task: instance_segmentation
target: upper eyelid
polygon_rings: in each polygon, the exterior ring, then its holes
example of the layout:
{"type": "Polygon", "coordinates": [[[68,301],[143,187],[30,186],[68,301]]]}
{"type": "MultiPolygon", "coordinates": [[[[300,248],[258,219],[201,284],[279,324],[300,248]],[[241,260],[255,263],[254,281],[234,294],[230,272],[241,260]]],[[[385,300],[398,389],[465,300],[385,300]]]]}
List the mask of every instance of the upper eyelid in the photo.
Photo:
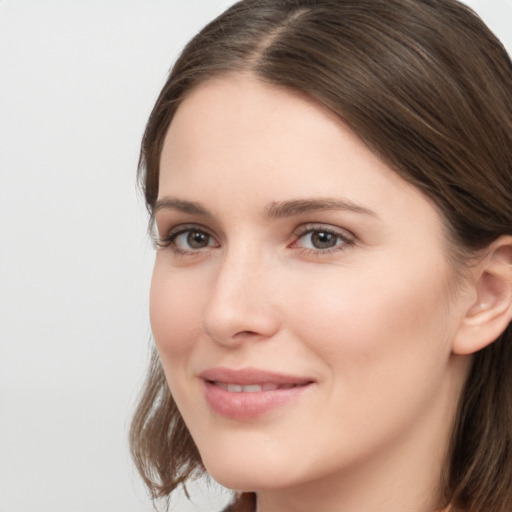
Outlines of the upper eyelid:
{"type": "Polygon", "coordinates": [[[356,239],[356,235],[351,231],[345,228],[340,227],[325,223],[316,223],[307,223],[297,227],[294,231],[294,236],[302,236],[308,233],[316,231],[321,231],[323,230],[340,236],[345,238],[356,239]]]}
{"type": "Polygon", "coordinates": [[[168,230],[168,233],[177,233],[195,230],[195,231],[199,231],[204,232],[210,235],[211,235],[210,230],[206,227],[203,226],[199,224],[191,223],[183,223],[185,224],[180,224],[175,226],[168,230]]]}
{"type": "Polygon", "coordinates": [[[186,222],[173,225],[169,228],[165,228],[159,229],[157,225],[157,234],[160,238],[172,236],[177,234],[191,230],[195,230],[203,232],[215,238],[215,236],[209,228],[199,223],[186,222]]]}
{"type": "MultiPolygon", "coordinates": [[[[299,234],[317,230],[331,231],[336,233],[345,234],[355,238],[355,236],[349,229],[327,223],[319,222],[308,222],[299,225],[292,230],[292,234],[296,236],[299,234]]],[[[168,229],[164,229],[160,230],[156,225],[158,234],[162,231],[165,237],[172,233],[175,234],[184,231],[195,229],[199,231],[203,231],[211,236],[216,237],[210,228],[200,223],[188,222],[177,224],[168,229]]]]}

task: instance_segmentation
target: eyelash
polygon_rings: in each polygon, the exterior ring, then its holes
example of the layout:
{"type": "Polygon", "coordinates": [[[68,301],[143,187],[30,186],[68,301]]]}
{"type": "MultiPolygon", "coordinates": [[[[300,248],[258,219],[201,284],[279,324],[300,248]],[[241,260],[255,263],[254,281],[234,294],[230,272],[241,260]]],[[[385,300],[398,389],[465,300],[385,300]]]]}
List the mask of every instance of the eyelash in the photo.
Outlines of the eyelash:
{"type": "Polygon", "coordinates": [[[200,253],[202,249],[195,249],[187,250],[179,248],[176,243],[176,239],[181,235],[188,233],[195,233],[204,235],[213,240],[215,238],[204,228],[197,225],[180,225],[173,229],[163,238],[157,239],[156,243],[157,249],[162,249],[169,248],[177,255],[196,255],[200,253]]]}
{"type": "Polygon", "coordinates": [[[356,243],[355,237],[350,233],[344,230],[331,228],[324,225],[312,225],[310,224],[305,226],[295,235],[296,237],[290,246],[291,247],[296,246],[297,242],[307,235],[318,233],[329,235],[335,237],[337,240],[336,244],[332,247],[323,249],[315,248],[301,248],[302,255],[311,256],[321,256],[338,252],[343,251],[352,246],[356,243]]]}
{"type": "MultiPolygon", "coordinates": [[[[354,236],[345,230],[339,230],[323,225],[313,225],[309,224],[301,227],[300,231],[294,234],[294,240],[288,247],[300,249],[301,253],[307,256],[321,256],[345,250],[349,247],[355,245],[356,241],[354,236]],[[332,247],[323,249],[315,248],[297,247],[297,242],[307,236],[316,233],[332,236],[336,238],[336,244],[332,247]]],[[[206,229],[201,226],[195,225],[180,225],[170,231],[164,238],[160,238],[156,240],[156,245],[157,249],[161,249],[170,248],[177,256],[198,255],[211,245],[208,245],[203,248],[193,249],[188,250],[180,248],[176,243],[178,237],[187,233],[194,233],[206,236],[210,241],[215,239],[206,229]]]]}

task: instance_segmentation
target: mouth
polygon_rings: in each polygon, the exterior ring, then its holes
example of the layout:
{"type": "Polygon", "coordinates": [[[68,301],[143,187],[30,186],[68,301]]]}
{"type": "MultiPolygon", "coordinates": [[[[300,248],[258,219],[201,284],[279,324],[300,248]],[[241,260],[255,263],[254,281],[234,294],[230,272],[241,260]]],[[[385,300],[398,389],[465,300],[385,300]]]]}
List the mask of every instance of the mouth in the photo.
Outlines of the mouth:
{"type": "Polygon", "coordinates": [[[275,391],[283,389],[291,389],[293,388],[307,385],[307,383],[295,384],[291,383],[287,384],[263,383],[264,384],[250,384],[246,385],[236,384],[230,384],[225,382],[213,381],[207,381],[212,385],[216,386],[226,391],[233,393],[251,393],[264,392],[275,391]]]}
{"type": "Polygon", "coordinates": [[[279,408],[296,401],[303,395],[305,390],[312,387],[316,382],[312,379],[248,368],[237,370],[225,368],[213,368],[202,373],[198,376],[203,380],[205,398],[208,405],[215,414],[226,418],[244,421],[253,420],[268,413],[274,409],[279,408]]]}

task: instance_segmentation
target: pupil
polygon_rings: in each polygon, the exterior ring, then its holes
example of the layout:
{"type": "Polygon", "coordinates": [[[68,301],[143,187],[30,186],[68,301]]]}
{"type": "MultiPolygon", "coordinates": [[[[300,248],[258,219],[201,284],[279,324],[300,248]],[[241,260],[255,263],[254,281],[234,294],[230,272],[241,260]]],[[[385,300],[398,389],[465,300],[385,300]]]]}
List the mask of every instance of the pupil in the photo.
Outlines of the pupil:
{"type": "Polygon", "coordinates": [[[208,244],[208,235],[198,232],[190,232],[187,237],[187,242],[190,247],[196,249],[205,248],[208,244]]]}
{"type": "Polygon", "coordinates": [[[312,243],[315,247],[320,249],[329,248],[335,246],[336,244],[337,237],[331,233],[321,232],[314,232],[312,235],[312,243]]]}

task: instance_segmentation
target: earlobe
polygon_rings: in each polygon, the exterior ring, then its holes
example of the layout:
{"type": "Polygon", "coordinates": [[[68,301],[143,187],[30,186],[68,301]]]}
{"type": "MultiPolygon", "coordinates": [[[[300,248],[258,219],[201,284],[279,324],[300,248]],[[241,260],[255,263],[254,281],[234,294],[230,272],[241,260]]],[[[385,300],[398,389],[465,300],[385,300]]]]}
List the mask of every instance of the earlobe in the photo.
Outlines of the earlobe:
{"type": "Polygon", "coordinates": [[[486,251],[486,255],[475,268],[476,276],[474,287],[476,298],[467,310],[453,342],[453,352],[460,355],[466,355],[474,353],[490,344],[498,338],[512,320],[512,236],[502,236],[493,242],[486,251]]]}

